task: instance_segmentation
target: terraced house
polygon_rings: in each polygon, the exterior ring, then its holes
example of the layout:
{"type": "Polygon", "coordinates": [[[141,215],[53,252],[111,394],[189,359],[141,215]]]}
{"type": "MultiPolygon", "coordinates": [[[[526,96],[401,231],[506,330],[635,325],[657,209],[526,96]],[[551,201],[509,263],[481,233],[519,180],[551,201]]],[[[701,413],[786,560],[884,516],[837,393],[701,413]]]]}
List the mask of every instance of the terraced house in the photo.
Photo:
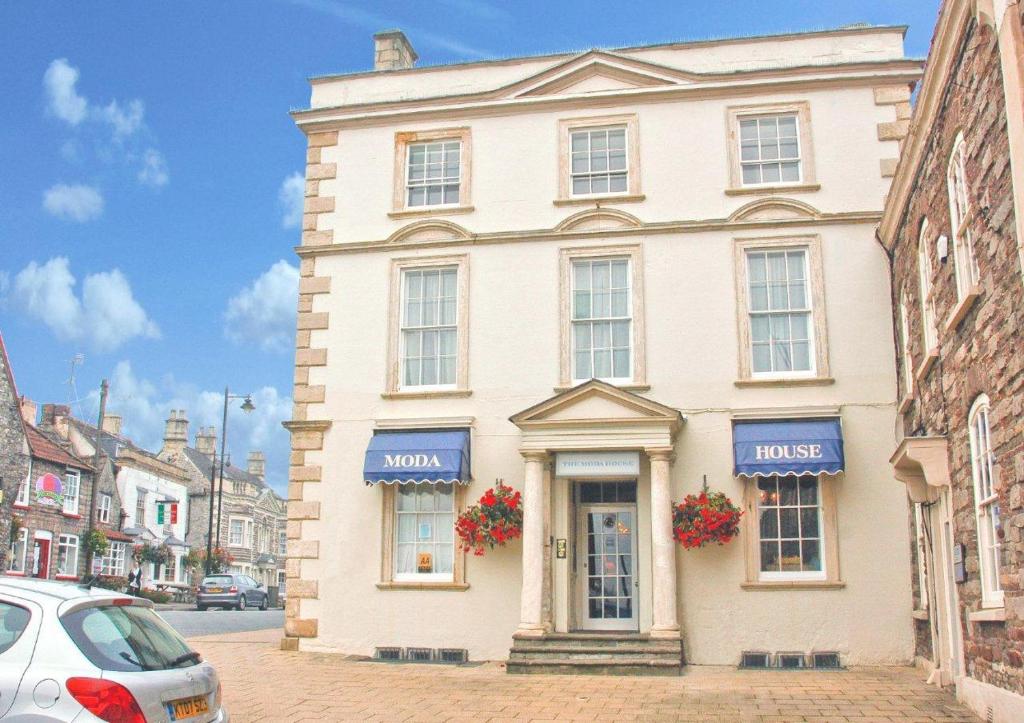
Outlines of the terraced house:
{"type": "Polygon", "coordinates": [[[418,659],[506,659],[512,672],[605,670],[678,673],[683,663],[792,667],[909,662],[913,657],[907,496],[889,467],[896,403],[888,259],[874,237],[911,113],[909,98],[923,65],[903,54],[903,28],[857,26],[785,35],[676,43],[425,67],[401,31],[377,34],[374,70],[313,77],[310,107],[292,114],[308,142],[295,379],[288,531],[286,647],[418,659]],[[523,537],[480,556],[464,555],[453,538],[454,517],[498,480],[522,492],[523,537]],[[744,512],[739,537],[725,545],[685,550],[673,538],[673,505],[706,485],[727,495],[744,512]]]}
{"type": "Polygon", "coordinates": [[[1024,11],[1020,3],[947,0],[942,8],[908,137],[880,227],[880,239],[892,258],[892,290],[899,365],[899,442],[891,458],[897,478],[906,484],[912,507],[915,656],[936,683],[956,686],[957,695],[987,720],[1024,721],[1024,590],[1020,573],[1024,559],[1024,318],[1020,301],[1024,278],[1024,11]]]}

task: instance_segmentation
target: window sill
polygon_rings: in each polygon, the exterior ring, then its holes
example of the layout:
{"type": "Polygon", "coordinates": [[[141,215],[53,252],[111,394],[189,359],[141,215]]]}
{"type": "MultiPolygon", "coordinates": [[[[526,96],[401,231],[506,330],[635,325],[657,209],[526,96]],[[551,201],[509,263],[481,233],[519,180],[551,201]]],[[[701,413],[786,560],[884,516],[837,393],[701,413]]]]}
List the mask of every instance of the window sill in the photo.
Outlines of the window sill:
{"type": "Polygon", "coordinates": [[[944,331],[948,333],[956,328],[965,317],[970,310],[981,295],[981,290],[978,285],[973,286],[958,303],[944,324],[944,331]]]}
{"type": "Polygon", "coordinates": [[[475,207],[471,205],[454,205],[448,206],[431,207],[420,209],[406,209],[388,212],[387,216],[392,219],[399,219],[464,214],[475,211],[475,207]]]}
{"type": "Polygon", "coordinates": [[[923,382],[927,376],[932,367],[939,357],[939,352],[938,347],[934,347],[928,351],[928,352],[924,359],[915,372],[915,377],[918,382],[923,382]]]}
{"type": "Polygon", "coordinates": [[[66,518],[75,519],[82,519],[82,515],[75,513],[71,513],[61,512],[62,516],[66,518]]]}
{"type": "Polygon", "coordinates": [[[471,396],[472,391],[467,389],[453,389],[449,390],[399,391],[385,392],[381,394],[381,398],[386,399],[398,400],[403,399],[417,399],[424,398],[428,399],[439,398],[463,398],[471,396]]]}
{"type": "Polygon", "coordinates": [[[464,591],[470,588],[469,583],[445,582],[426,582],[404,581],[393,581],[389,582],[380,582],[375,585],[379,590],[416,590],[423,591],[427,590],[448,591],[464,591]]]}
{"type": "Polygon", "coordinates": [[[14,503],[12,505],[12,509],[21,510],[27,510],[31,509],[29,504],[14,503]]]}
{"type": "Polygon", "coordinates": [[[645,201],[646,197],[644,194],[617,194],[615,195],[599,195],[591,196],[555,199],[552,204],[558,207],[588,205],[595,204],[600,205],[607,202],[614,203],[632,203],[645,201]]]}
{"type": "Polygon", "coordinates": [[[916,609],[912,611],[911,616],[914,620],[925,621],[929,621],[929,611],[926,609],[916,609]]]}
{"type": "Polygon", "coordinates": [[[734,385],[741,388],[750,387],[779,387],[802,386],[825,386],[835,384],[835,379],[831,377],[794,377],[790,378],[782,377],[772,377],[770,378],[759,378],[739,379],[734,381],[734,385]]]}
{"type": "Polygon", "coordinates": [[[817,580],[774,580],[772,581],[750,581],[741,583],[741,588],[745,590],[762,590],[769,591],[792,590],[832,590],[845,588],[845,582],[841,581],[817,580]]]}
{"type": "Polygon", "coordinates": [[[59,574],[55,575],[55,580],[77,580],[79,576],[75,575],[66,575],[59,574]]]}
{"type": "MultiPolygon", "coordinates": [[[[648,392],[652,387],[648,384],[633,383],[625,384],[619,384],[612,382],[607,383],[623,391],[636,392],[648,392]]],[[[587,382],[579,382],[578,384],[557,386],[553,388],[556,393],[562,393],[574,388],[587,382]]]]}
{"type": "Polygon", "coordinates": [[[1000,607],[996,608],[988,608],[970,612],[968,614],[968,620],[974,622],[1004,622],[1006,619],[1006,614],[1005,607],[1000,607]]]}
{"type": "Polygon", "coordinates": [[[24,572],[16,571],[12,571],[8,570],[3,573],[8,576],[25,577],[25,573],[24,572]]]}
{"type": "Polygon", "coordinates": [[[784,184],[728,188],[724,191],[726,195],[733,196],[763,194],[774,194],[798,192],[811,192],[820,190],[821,185],[817,183],[798,183],[796,184],[784,184]]]}
{"type": "Polygon", "coordinates": [[[911,394],[904,397],[900,402],[897,409],[898,414],[903,414],[909,409],[912,404],[914,400],[914,395],[911,394]]]}

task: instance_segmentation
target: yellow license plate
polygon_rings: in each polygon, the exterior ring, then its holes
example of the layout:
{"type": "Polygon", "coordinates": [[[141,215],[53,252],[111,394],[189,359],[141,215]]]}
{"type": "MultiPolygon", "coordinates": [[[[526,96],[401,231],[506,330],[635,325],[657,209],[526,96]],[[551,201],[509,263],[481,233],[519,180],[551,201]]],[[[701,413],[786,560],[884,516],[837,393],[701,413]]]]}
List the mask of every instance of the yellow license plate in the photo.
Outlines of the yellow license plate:
{"type": "Polygon", "coordinates": [[[218,588],[208,588],[208,592],[211,593],[219,593],[223,591],[222,588],[216,587],[218,588]]]}
{"type": "Polygon", "coordinates": [[[172,710],[174,720],[189,718],[209,711],[208,701],[204,695],[199,697],[189,698],[171,702],[169,706],[172,710]]]}

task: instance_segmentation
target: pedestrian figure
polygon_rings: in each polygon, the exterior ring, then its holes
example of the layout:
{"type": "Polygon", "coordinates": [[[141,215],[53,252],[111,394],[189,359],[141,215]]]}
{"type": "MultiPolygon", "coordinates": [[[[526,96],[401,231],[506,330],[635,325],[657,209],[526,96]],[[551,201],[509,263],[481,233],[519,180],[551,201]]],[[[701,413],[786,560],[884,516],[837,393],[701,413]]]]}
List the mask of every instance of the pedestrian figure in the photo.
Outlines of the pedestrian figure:
{"type": "Polygon", "coordinates": [[[137,597],[141,589],[141,585],[142,571],[138,563],[139,562],[134,562],[131,570],[128,575],[128,580],[127,593],[137,597]]]}

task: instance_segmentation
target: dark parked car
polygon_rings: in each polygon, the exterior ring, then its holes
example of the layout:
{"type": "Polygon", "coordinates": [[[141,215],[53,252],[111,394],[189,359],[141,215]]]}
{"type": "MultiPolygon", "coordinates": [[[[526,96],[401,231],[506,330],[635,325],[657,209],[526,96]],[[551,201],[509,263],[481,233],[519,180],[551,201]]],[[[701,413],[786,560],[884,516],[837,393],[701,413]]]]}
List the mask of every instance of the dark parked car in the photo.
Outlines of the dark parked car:
{"type": "Polygon", "coordinates": [[[268,594],[263,584],[245,575],[237,574],[220,574],[207,576],[203,579],[196,596],[197,610],[205,610],[210,607],[235,608],[239,610],[244,610],[250,606],[256,606],[261,610],[266,610],[268,606],[268,594]]]}

